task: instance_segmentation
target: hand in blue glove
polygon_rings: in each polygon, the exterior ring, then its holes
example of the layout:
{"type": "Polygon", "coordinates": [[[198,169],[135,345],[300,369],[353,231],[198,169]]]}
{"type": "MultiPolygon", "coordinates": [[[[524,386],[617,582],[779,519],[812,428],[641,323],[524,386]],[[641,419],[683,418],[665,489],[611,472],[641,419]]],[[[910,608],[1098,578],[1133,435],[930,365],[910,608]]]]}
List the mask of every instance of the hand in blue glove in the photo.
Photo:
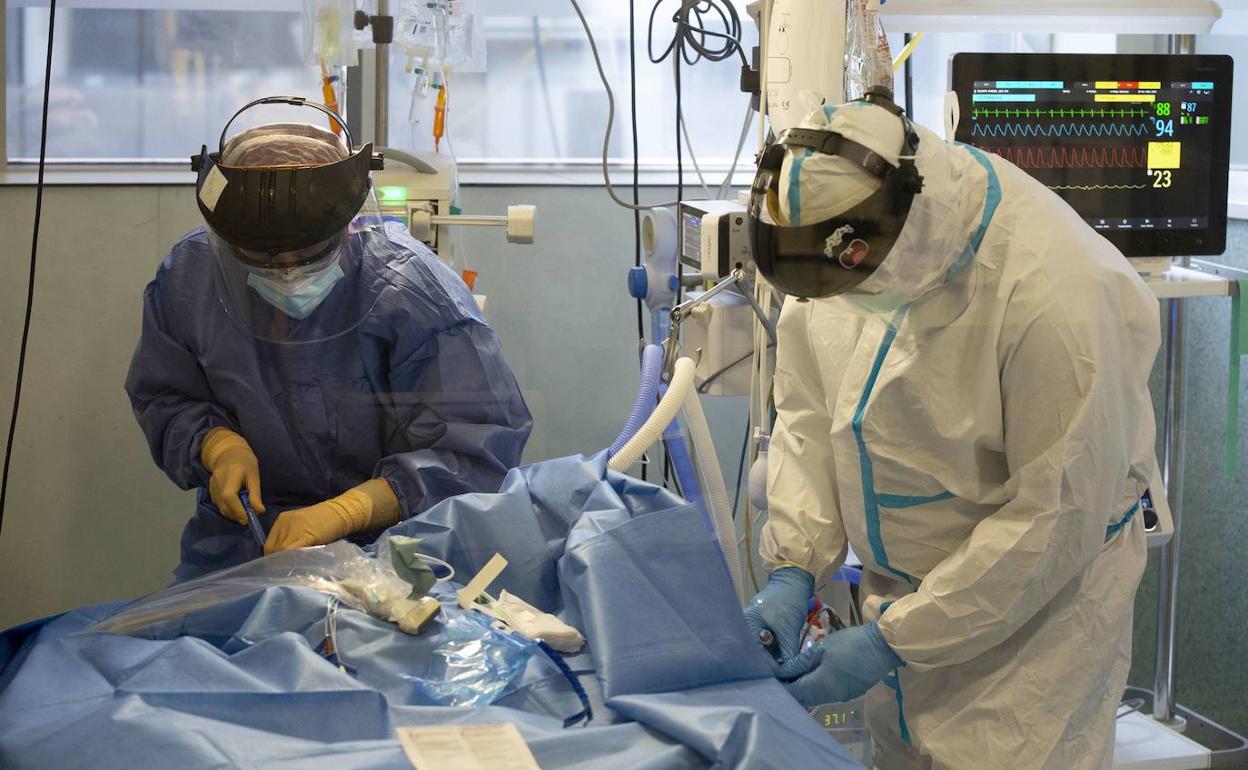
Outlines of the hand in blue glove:
{"type": "Polygon", "coordinates": [[[789,693],[808,709],[824,704],[851,700],[863,694],[889,673],[904,664],[884,639],[877,622],[837,631],[824,638],[820,644],[803,653],[787,667],[788,672],[807,671],[802,676],[786,684],[789,693]]]}
{"type": "MultiPolygon", "coordinates": [[[[782,567],[771,572],[768,583],[745,607],[745,619],[754,637],[764,644],[763,639],[768,633],[774,641],[769,650],[781,666],[776,675],[781,676],[790,669],[785,664],[799,657],[802,632],[815,586],[815,579],[812,574],[798,567],[782,567]]],[[[797,670],[794,676],[803,672],[797,670]]]]}

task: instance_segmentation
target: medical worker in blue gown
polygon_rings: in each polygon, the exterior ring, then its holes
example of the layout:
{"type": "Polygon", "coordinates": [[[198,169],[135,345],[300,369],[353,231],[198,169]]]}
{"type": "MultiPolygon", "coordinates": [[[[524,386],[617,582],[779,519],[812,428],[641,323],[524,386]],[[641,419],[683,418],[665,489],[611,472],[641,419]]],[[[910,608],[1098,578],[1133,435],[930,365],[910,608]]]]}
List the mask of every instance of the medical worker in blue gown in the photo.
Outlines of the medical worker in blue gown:
{"type": "MultiPolygon", "coordinates": [[[[519,463],[532,420],[494,332],[487,326],[469,290],[455,273],[397,223],[381,221],[368,175],[382,160],[327,130],[306,123],[276,123],[244,131],[195,158],[198,204],[208,226],[192,230],[173,247],[145,292],[142,330],[125,387],[156,462],[180,488],[200,490],[195,514],[184,530],[178,578],[184,580],[261,555],[248,529],[240,492],[247,493],[267,532],[264,553],[357,537],[363,539],[450,496],[471,491],[496,491],[505,473],[519,463]]],[[[323,109],[296,98],[276,97],[267,100],[323,109]]]]}
{"type": "Polygon", "coordinates": [[[1133,598],[1145,564],[1145,532],[1139,504],[1155,466],[1153,411],[1146,382],[1160,341],[1158,303],[1124,257],[1051,190],[1004,160],[911,126],[883,93],[863,101],[817,109],[764,153],[751,200],[759,270],[789,294],[780,316],[775,381],[776,420],[768,458],[769,521],[761,533],[761,552],[772,570],[768,584],[747,608],[747,620],[782,660],[777,673],[805,706],[842,701],[865,694],[876,769],[898,770],[1107,770],[1112,763],[1115,715],[1130,668],[1133,598]],[[811,595],[844,561],[848,544],[862,561],[862,624],[833,633],[804,653],[799,640],[811,595]]]}

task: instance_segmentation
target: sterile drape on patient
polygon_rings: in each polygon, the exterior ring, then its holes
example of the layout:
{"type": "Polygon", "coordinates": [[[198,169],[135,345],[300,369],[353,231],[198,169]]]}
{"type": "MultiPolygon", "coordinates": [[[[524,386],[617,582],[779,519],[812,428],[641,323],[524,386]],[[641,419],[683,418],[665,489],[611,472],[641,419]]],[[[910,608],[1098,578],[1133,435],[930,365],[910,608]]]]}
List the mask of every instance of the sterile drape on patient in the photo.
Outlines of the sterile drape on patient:
{"type": "Polygon", "coordinates": [[[762,649],[749,637],[716,545],[695,508],[662,489],[605,469],[605,456],[547,461],[510,472],[499,493],[460,495],[388,531],[422,538],[422,547],[453,564],[464,581],[498,551],[511,562],[489,591],[506,589],[578,626],[588,639],[588,652],[565,659],[593,705],[591,725],[564,729],[564,720],[582,708],[579,697],[544,655],[534,655],[524,677],[486,708],[437,707],[403,675],[416,669],[429,643],[352,609],[338,610],[340,656],[357,674],[345,674],[313,647],[323,628],[325,595],[304,589],[267,589],[197,616],[196,635],[154,639],[75,633],[119,609],[115,606],[86,608],[37,627],[0,635],[0,766],[54,768],[90,758],[91,767],[216,766],[375,768],[407,766],[393,728],[416,724],[516,722],[542,768],[857,767],[772,677],[762,649]]]}

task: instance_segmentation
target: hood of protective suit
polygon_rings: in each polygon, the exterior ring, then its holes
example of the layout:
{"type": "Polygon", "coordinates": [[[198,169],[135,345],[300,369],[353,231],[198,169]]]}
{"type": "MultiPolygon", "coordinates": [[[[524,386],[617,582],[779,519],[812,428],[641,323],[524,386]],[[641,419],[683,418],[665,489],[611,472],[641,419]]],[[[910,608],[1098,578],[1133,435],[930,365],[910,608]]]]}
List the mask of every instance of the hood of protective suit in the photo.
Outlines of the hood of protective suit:
{"type": "MultiPolygon", "coordinates": [[[[920,139],[915,163],[924,181],[922,192],[916,195],[899,239],[878,269],[844,297],[875,311],[889,312],[950,281],[973,257],[972,241],[982,226],[990,187],[987,160],[962,146],[951,147],[934,133],[915,124],[920,139]]],[[[881,184],[858,166],[842,158],[801,149],[790,150],[782,165],[778,196],[781,212],[791,225],[808,225],[839,215],[870,196],[881,184]]],[[[903,141],[902,121],[883,108],[860,101],[838,106],[822,106],[813,111],[799,124],[803,128],[836,131],[896,164],[903,141]]]]}

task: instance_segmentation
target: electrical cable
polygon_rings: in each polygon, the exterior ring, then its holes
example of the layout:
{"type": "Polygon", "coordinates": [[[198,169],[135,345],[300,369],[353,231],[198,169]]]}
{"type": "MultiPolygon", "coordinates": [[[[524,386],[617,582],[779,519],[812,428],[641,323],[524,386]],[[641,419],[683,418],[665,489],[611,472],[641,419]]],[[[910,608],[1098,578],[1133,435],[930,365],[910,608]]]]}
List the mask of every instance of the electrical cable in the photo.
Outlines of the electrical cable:
{"type": "Polygon", "coordinates": [[[41,220],[47,146],[50,86],[53,58],[56,0],[51,0],[48,21],[48,33],[43,98],[39,161],[38,165],[35,208],[32,232],[32,239],[26,300],[9,429],[7,437],[3,469],[0,479],[0,532],[2,532],[7,497],[9,476],[15,440],[32,316],[36,275],[38,244],[41,220]]]}
{"type": "MultiPolygon", "coordinates": [[[[632,140],[633,177],[632,182],[632,203],[636,206],[639,202],[639,141],[637,115],[636,35],[635,24],[635,0],[629,0],[629,56],[630,78],[630,109],[632,140]]],[[[633,211],[634,229],[634,266],[639,268],[642,264],[641,213],[636,207],[633,211]]],[[[639,340],[645,340],[643,301],[639,296],[635,301],[636,311],[637,335],[639,340]]],[[[643,481],[647,480],[648,470],[648,463],[643,462],[641,466],[641,477],[643,481]]]]}
{"type": "Polygon", "coordinates": [[[741,495],[741,488],[745,472],[746,463],[745,462],[748,451],[750,436],[750,422],[748,412],[747,418],[739,461],[732,512],[732,518],[735,523],[737,518],[738,506],[741,495]]]}
{"type": "MultiPolygon", "coordinates": [[[[679,475],[675,473],[674,467],[671,460],[670,454],[665,451],[664,456],[664,482],[663,484],[664,488],[669,488],[669,484],[673,487],[677,495],[683,498],[685,495],[679,479],[679,475]]],[[[679,436],[677,440],[684,440],[684,436],[679,436]]]]}
{"type": "Polygon", "coordinates": [[[532,16],[532,22],[533,44],[535,53],[535,61],[537,66],[548,126],[553,147],[553,157],[563,157],[562,147],[555,120],[544,56],[538,16],[532,16]]]}
{"type": "Polygon", "coordinates": [[[667,201],[642,205],[628,203],[618,196],[610,180],[608,156],[615,114],[615,97],[606,74],[596,42],[584,13],[578,0],[569,0],[586,34],[599,77],[608,97],[608,114],[601,155],[601,166],[605,189],[612,201],[622,207],[633,210],[646,210],[677,205],[678,201],[667,201]]]}
{"type": "MultiPolygon", "coordinates": [[[[702,383],[697,388],[698,393],[705,393],[715,381],[737,366],[750,360],[755,354],[753,350],[747,353],[716,371],[706,377],[702,383]]],[[[768,344],[767,349],[773,348],[775,344],[768,344]]]]}
{"type": "MultiPolygon", "coordinates": [[[[739,17],[730,2],[726,7],[727,11],[719,7],[719,0],[682,0],[681,10],[672,17],[678,27],[672,43],[657,60],[651,55],[651,62],[663,61],[678,44],[683,52],[687,46],[697,54],[692,61],[704,58],[710,61],[720,61],[738,53],[744,65],[747,61],[739,41],[741,30],[739,17]],[[725,23],[725,33],[708,30],[701,26],[703,15],[713,9],[725,23]],[[718,49],[707,47],[706,40],[707,36],[725,40],[723,47],[718,49]],[[688,16],[692,11],[698,20],[698,25],[688,24],[688,16]]],[[[632,210],[647,210],[678,205],[679,200],[643,204],[627,202],[618,195],[611,181],[609,166],[609,151],[615,116],[615,94],[606,75],[600,52],[586,16],[578,0],[569,0],[586,35],[597,72],[608,98],[608,113],[600,161],[605,190],[612,201],[622,207],[632,210]]],[[[651,23],[658,5],[652,9],[651,23]]],[[[679,134],[677,140],[678,156],[680,151],[679,134]]],[[[677,59],[688,58],[682,53],[677,59]]]]}
{"type": "MultiPolygon", "coordinates": [[[[679,156],[682,135],[697,176],[707,198],[713,197],[694,153],[686,124],[680,111],[679,68],[681,62],[692,66],[703,59],[710,61],[722,61],[737,53],[745,67],[749,65],[740,42],[742,26],[734,5],[730,2],[723,4],[717,0],[681,0],[680,8],[670,17],[676,28],[672,40],[660,55],[654,54],[654,20],[664,0],[659,0],[652,7],[648,26],[647,51],[652,63],[661,63],[677,49],[680,54],[672,59],[676,70],[678,119],[677,147],[679,156]],[[713,10],[725,32],[712,31],[705,27],[704,20],[713,10]],[[720,47],[712,48],[707,45],[707,36],[724,41],[720,47]],[[691,13],[696,23],[690,21],[691,13]]],[[[735,171],[744,139],[741,139],[727,178],[729,181],[735,171]]]]}
{"type": "Polygon", "coordinates": [[[1137,697],[1122,701],[1117,708],[1116,719],[1121,719],[1144,708],[1146,704],[1146,699],[1137,697]]]}
{"type": "MultiPolygon", "coordinates": [[[[683,120],[681,57],[674,57],[674,78],[675,100],[676,126],[675,136],[676,142],[676,166],[677,176],[676,181],[677,189],[676,202],[684,200],[683,159],[680,128],[683,120]]],[[[676,295],[674,300],[677,306],[683,302],[684,280],[684,259],[677,259],[677,280],[676,295]]],[[[678,27],[677,38],[681,34],[678,27]]]]}
{"type": "MultiPolygon", "coordinates": [[[[680,126],[682,118],[682,95],[680,58],[676,57],[674,61],[674,77],[676,129],[675,133],[676,145],[677,192],[676,197],[677,202],[684,199],[683,178],[683,157],[680,136],[680,126]]],[[[677,287],[674,302],[678,305],[682,302],[683,280],[683,260],[677,259],[677,287]]],[[[678,474],[674,474],[678,492],[682,498],[686,496],[681,486],[678,474]]],[[[683,441],[683,437],[677,439],[683,441]]]]}
{"type": "MultiPolygon", "coordinates": [[[[770,367],[768,353],[770,347],[764,339],[764,330],[757,318],[754,323],[754,350],[758,352],[751,370],[751,385],[749,427],[751,438],[757,433],[768,434],[775,422],[772,378],[769,374],[770,367]]],[[[753,508],[747,496],[744,513],[742,542],[745,546],[747,570],[755,591],[759,589],[753,557],[754,551],[753,536],[755,521],[753,508]]],[[[770,317],[775,293],[760,275],[756,279],[753,291],[755,300],[762,309],[765,316],[770,317]]],[[[759,456],[759,442],[751,441],[748,463],[751,467],[759,456]]],[[[760,516],[757,523],[761,524],[765,517],[760,516]]],[[[765,91],[761,99],[765,101],[765,91]]]]}
{"type": "Polygon", "coordinates": [[[678,136],[678,143],[683,135],[684,146],[688,151],[690,159],[694,167],[696,175],[699,181],[704,193],[708,199],[712,198],[711,190],[707,184],[699,164],[694,153],[693,148],[688,132],[687,125],[682,116],[679,122],[681,136],[678,136]]]}
{"type": "Polygon", "coordinates": [[[735,151],[732,163],[726,175],[717,192],[717,199],[724,199],[730,189],[740,157],[749,134],[749,130],[753,120],[753,108],[747,99],[745,117],[737,147],[735,151]]]}
{"type": "MultiPolygon", "coordinates": [[[[904,63],[903,81],[904,85],[905,111],[908,118],[913,120],[914,116],[912,64],[912,56],[907,56],[904,63]]],[[[912,38],[911,33],[904,33],[904,45],[908,47],[912,38]]]]}
{"type": "Polygon", "coordinates": [[[743,30],[740,18],[733,3],[719,0],[680,0],[680,6],[670,19],[676,26],[676,33],[666,48],[656,56],[653,46],[654,21],[664,0],[658,0],[652,8],[649,20],[647,47],[651,63],[661,63],[675,50],[679,48],[679,56],[686,64],[693,65],[703,59],[710,61],[723,61],[735,54],[739,56],[743,65],[748,67],[748,61],[740,40],[743,30]],[[704,23],[712,11],[718,17],[724,31],[709,30],[704,23]],[[716,48],[710,47],[707,42],[708,37],[720,41],[720,46],[716,48]],[[691,15],[696,22],[691,22],[691,15]]]}

